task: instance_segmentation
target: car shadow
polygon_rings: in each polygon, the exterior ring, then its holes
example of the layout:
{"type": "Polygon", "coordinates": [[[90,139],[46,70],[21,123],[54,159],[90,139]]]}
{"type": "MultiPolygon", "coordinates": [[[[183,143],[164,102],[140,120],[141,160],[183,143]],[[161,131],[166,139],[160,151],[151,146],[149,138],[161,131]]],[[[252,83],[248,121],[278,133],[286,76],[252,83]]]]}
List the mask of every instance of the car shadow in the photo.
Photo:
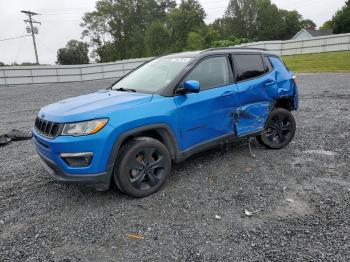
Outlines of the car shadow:
{"type": "MultiPolygon", "coordinates": [[[[205,166],[210,166],[223,157],[235,157],[239,158],[243,155],[247,157],[252,157],[249,148],[249,139],[245,139],[237,142],[231,142],[222,146],[218,146],[202,152],[193,155],[185,160],[178,163],[173,163],[172,170],[166,184],[157,192],[154,194],[159,194],[162,192],[166,193],[167,187],[170,183],[174,186],[179,183],[182,183],[179,178],[187,170],[191,170],[196,169],[199,165],[203,170],[207,170],[205,166]]],[[[111,183],[110,189],[106,191],[96,191],[93,186],[73,184],[61,184],[51,179],[47,184],[58,186],[63,190],[61,195],[74,191],[81,195],[82,198],[105,198],[112,197],[120,200],[133,201],[137,200],[138,198],[131,197],[121,192],[114,183],[111,183]]],[[[265,149],[254,139],[251,143],[251,147],[253,151],[265,149]]]]}

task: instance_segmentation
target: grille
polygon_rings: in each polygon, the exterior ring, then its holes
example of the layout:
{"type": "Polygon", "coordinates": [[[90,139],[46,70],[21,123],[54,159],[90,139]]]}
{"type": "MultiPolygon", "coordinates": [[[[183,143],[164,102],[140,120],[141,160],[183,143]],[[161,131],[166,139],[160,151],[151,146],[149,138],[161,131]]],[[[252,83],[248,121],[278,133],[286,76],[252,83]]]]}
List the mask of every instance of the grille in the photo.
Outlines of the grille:
{"type": "Polygon", "coordinates": [[[60,128],[60,124],[44,120],[37,117],[35,121],[35,129],[41,134],[47,137],[53,138],[57,136],[60,128]]]}

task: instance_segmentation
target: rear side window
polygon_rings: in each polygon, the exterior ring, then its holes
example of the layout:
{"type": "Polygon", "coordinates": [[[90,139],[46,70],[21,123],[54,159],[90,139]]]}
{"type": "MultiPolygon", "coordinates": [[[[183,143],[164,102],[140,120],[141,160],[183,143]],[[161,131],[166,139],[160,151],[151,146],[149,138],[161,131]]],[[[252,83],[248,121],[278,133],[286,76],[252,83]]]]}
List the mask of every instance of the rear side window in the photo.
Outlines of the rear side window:
{"type": "Polygon", "coordinates": [[[284,63],[279,57],[272,56],[270,57],[269,58],[275,69],[276,68],[279,72],[283,73],[290,74],[290,70],[288,68],[284,63]]]}
{"type": "Polygon", "coordinates": [[[272,71],[273,69],[273,67],[270,60],[267,56],[263,56],[265,67],[265,71],[266,73],[272,71]]]}
{"type": "Polygon", "coordinates": [[[264,65],[262,59],[260,55],[251,54],[241,55],[235,55],[235,60],[237,72],[237,76],[236,81],[242,81],[250,79],[255,78],[264,74],[265,74],[265,70],[264,65]]]}
{"type": "Polygon", "coordinates": [[[195,80],[199,81],[201,86],[201,90],[204,90],[229,84],[229,75],[228,62],[226,57],[221,56],[219,57],[214,57],[206,59],[196,66],[192,72],[186,77],[185,81],[190,80],[195,80]]]}

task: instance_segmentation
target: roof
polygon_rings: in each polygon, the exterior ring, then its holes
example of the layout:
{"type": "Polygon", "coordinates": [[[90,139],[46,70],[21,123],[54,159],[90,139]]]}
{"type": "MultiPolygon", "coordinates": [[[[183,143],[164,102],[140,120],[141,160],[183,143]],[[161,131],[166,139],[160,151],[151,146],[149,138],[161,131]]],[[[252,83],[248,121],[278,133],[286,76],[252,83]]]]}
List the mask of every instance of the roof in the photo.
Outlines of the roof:
{"type": "Polygon", "coordinates": [[[305,29],[312,37],[316,37],[329,35],[333,35],[333,30],[331,29],[323,29],[319,30],[305,29]]]}
{"type": "Polygon", "coordinates": [[[184,52],[175,53],[171,54],[165,56],[167,57],[180,57],[185,58],[189,57],[190,58],[198,56],[201,52],[202,51],[189,51],[187,52],[188,51],[184,52]]]}
{"type": "Polygon", "coordinates": [[[242,47],[225,47],[221,48],[211,48],[204,50],[199,51],[195,51],[183,52],[166,55],[166,57],[174,57],[191,58],[198,57],[204,54],[219,54],[231,52],[231,53],[235,52],[256,53],[266,53],[271,54],[271,52],[269,52],[265,49],[260,48],[242,47]]]}
{"type": "Polygon", "coordinates": [[[319,30],[307,29],[305,28],[296,33],[292,39],[296,39],[309,38],[325,36],[329,35],[333,35],[333,30],[331,29],[323,29],[319,30]]]}
{"type": "Polygon", "coordinates": [[[201,55],[210,54],[214,54],[233,53],[250,53],[254,54],[258,53],[263,54],[274,55],[276,54],[272,52],[262,48],[244,47],[226,47],[222,48],[212,48],[205,50],[204,50],[200,53],[201,55]]]}

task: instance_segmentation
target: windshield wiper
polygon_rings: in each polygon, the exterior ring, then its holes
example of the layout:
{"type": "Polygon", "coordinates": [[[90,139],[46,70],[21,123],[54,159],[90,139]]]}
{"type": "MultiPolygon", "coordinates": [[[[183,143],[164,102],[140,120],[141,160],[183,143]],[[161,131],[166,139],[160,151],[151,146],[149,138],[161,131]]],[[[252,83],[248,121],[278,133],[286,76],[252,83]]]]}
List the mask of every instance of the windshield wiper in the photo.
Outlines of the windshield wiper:
{"type": "Polygon", "coordinates": [[[113,89],[113,90],[125,92],[136,92],[136,90],[134,89],[125,88],[121,87],[122,88],[113,89]]]}

